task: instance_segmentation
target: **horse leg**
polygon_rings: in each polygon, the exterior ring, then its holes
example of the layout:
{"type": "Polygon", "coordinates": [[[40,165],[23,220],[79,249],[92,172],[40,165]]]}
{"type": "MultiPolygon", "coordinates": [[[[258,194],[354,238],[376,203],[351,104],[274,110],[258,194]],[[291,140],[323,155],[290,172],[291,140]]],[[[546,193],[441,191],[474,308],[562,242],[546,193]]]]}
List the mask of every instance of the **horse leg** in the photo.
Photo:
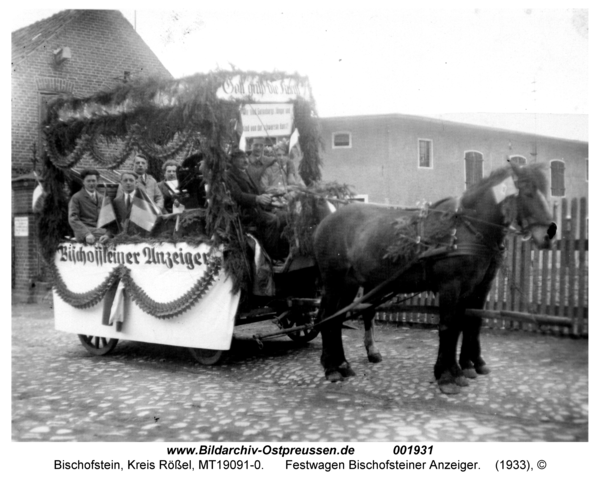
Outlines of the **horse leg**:
{"type": "Polygon", "coordinates": [[[458,293],[451,290],[440,291],[439,301],[440,307],[439,340],[438,356],[434,369],[434,374],[441,392],[445,394],[456,394],[460,392],[460,387],[467,386],[468,381],[465,377],[456,360],[456,352],[458,340],[461,330],[459,322],[462,316],[461,313],[462,308],[459,304],[458,299],[458,293]]]}
{"type": "MultiPolygon", "coordinates": [[[[321,363],[325,371],[326,379],[332,382],[340,381],[347,377],[354,376],[355,373],[350,366],[345,357],[341,330],[342,330],[343,317],[327,321],[320,327],[323,346],[321,359],[321,363]]],[[[356,294],[356,290],[351,287],[331,289],[327,289],[322,299],[322,304],[320,312],[320,319],[326,318],[350,303],[356,294]],[[347,291],[354,291],[350,293],[347,291]]]]}
{"type": "MultiPolygon", "coordinates": [[[[487,366],[481,355],[480,336],[480,332],[482,324],[482,317],[465,317],[463,333],[463,338],[459,362],[462,369],[467,378],[476,378],[477,374],[484,375],[489,374],[491,370],[487,366]]],[[[483,309],[487,295],[487,289],[485,295],[476,295],[466,303],[467,308],[478,309],[483,309]]]]}
{"type": "Polygon", "coordinates": [[[363,319],[365,331],[364,334],[364,344],[366,349],[369,362],[373,363],[377,363],[382,362],[383,358],[377,347],[375,343],[374,328],[375,324],[374,320],[375,312],[374,310],[368,310],[363,315],[363,319]]]}

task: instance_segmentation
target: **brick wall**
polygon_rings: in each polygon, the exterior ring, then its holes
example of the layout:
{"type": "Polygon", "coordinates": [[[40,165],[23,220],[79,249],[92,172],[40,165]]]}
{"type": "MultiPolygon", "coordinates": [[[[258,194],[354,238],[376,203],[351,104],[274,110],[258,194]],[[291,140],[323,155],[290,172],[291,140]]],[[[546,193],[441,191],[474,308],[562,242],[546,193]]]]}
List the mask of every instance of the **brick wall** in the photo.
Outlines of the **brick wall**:
{"type": "Polygon", "coordinates": [[[12,167],[23,169],[30,168],[31,149],[33,144],[37,144],[39,136],[40,95],[44,93],[71,93],[77,97],[85,97],[104,89],[110,89],[123,80],[125,71],[130,72],[132,78],[150,76],[172,77],[119,11],[83,10],[74,15],[56,33],[52,35],[34,51],[14,64],[12,68],[12,167]],[[53,52],[62,47],[70,47],[72,58],[55,65],[53,52]]]}
{"type": "MultiPolygon", "coordinates": [[[[23,29],[13,36],[19,42],[26,36],[28,41],[22,44],[24,53],[13,59],[11,80],[12,84],[11,164],[14,179],[32,169],[31,158],[33,145],[39,145],[40,135],[40,105],[42,96],[66,93],[83,98],[105,89],[111,89],[123,80],[125,71],[130,72],[131,78],[151,76],[173,78],[120,12],[107,10],[78,10],[65,15],[60,14],[23,29]],[[72,57],[58,65],[54,61],[54,51],[63,47],[70,47],[72,57]],[[37,39],[37,49],[27,48],[35,37],[37,28],[44,36],[37,39]]],[[[29,222],[28,237],[13,237],[13,298],[18,301],[34,301],[38,299],[43,282],[43,265],[38,255],[37,235],[34,215],[31,211],[32,193],[36,183],[32,176],[27,176],[13,181],[13,227],[15,217],[27,218],[29,222]]]]}
{"type": "Polygon", "coordinates": [[[15,179],[12,183],[13,197],[12,239],[13,255],[13,296],[17,301],[32,302],[42,286],[37,284],[42,280],[42,264],[41,259],[38,255],[37,227],[32,209],[32,194],[37,182],[29,175],[15,179]],[[15,236],[15,221],[27,221],[28,227],[25,235],[15,236]]]}

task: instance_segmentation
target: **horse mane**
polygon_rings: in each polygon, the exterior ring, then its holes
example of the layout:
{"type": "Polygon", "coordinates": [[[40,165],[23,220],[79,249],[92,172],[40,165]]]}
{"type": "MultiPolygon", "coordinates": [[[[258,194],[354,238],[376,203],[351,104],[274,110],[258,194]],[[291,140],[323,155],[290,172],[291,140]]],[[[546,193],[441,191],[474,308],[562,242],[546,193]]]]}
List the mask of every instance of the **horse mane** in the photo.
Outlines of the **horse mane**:
{"type": "Polygon", "coordinates": [[[548,182],[547,175],[545,171],[547,169],[547,165],[543,163],[534,163],[521,167],[519,177],[519,181],[529,182],[546,197],[548,194],[548,182]]]}
{"type": "MultiPolygon", "coordinates": [[[[472,208],[475,204],[488,189],[506,179],[512,173],[512,167],[509,165],[494,170],[489,175],[467,189],[462,197],[462,205],[467,208],[472,208]]],[[[548,182],[544,170],[546,166],[542,163],[535,163],[517,167],[519,169],[518,178],[518,182],[526,182],[531,184],[546,196],[548,191],[548,182]]]]}

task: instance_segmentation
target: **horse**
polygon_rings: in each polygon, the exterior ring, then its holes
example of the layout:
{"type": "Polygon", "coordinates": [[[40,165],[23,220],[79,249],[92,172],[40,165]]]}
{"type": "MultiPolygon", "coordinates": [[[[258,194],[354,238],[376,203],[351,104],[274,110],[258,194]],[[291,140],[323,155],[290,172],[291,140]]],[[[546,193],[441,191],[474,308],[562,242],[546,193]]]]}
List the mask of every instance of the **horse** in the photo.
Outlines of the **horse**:
{"type": "MultiPolygon", "coordinates": [[[[365,303],[369,297],[428,291],[437,293],[439,302],[439,347],[433,373],[443,394],[456,394],[469,383],[468,379],[489,373],[490,369],[482,358],[479,338],[482,321],[480,317],[465,317],[465,309],[482,309],[496,274],[503,261],[504,241],[510,229],[533,240],[538,248],[549,249],[557,228],[547,202],[547,180],[541,164],[518,166],[509,162],[507,166],[496,170],[470,188],[459,198],[443,199],[418,213],[381,206],[358,204],[349,205],[326,217],[317,228],[314,238],[314,250],[323,285],[323,294],[318,318],[322,336],[321,363],[328,381],[337,382],[356,375],[344,355],[341,329],[347,310],[358,304],[355,300],[359,287],[363,287],[365,303]],[[462,342],[459,363],[456,358],[457,342],[462,332],[462,342]]],[[[375,344],[373,330],[374,307],[362,314],[365,327],[364,343],[369,361],[376,363],[383,359],[375,344]]]]}

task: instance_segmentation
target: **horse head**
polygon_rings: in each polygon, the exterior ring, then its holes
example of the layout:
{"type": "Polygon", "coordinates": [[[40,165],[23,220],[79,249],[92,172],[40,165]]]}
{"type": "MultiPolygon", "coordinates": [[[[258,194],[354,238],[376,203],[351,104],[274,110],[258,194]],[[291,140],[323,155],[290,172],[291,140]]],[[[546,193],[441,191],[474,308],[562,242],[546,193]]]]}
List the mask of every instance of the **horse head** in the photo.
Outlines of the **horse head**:
{"type": "Polygon", "coordinates": [[[556,233],[557,227],[552,218],[547,198],[548,187],[543,164],[533,164],[525,166],[520,166],[510,162],[510,177],[514,182],[515,194],[506,199],[505,210],[514,212],[508,215],[513,222],[518,226],[519,233],[527,239],[532,238],[537,247],[544,249],[550,248],[552,240],[556,233]]]}

